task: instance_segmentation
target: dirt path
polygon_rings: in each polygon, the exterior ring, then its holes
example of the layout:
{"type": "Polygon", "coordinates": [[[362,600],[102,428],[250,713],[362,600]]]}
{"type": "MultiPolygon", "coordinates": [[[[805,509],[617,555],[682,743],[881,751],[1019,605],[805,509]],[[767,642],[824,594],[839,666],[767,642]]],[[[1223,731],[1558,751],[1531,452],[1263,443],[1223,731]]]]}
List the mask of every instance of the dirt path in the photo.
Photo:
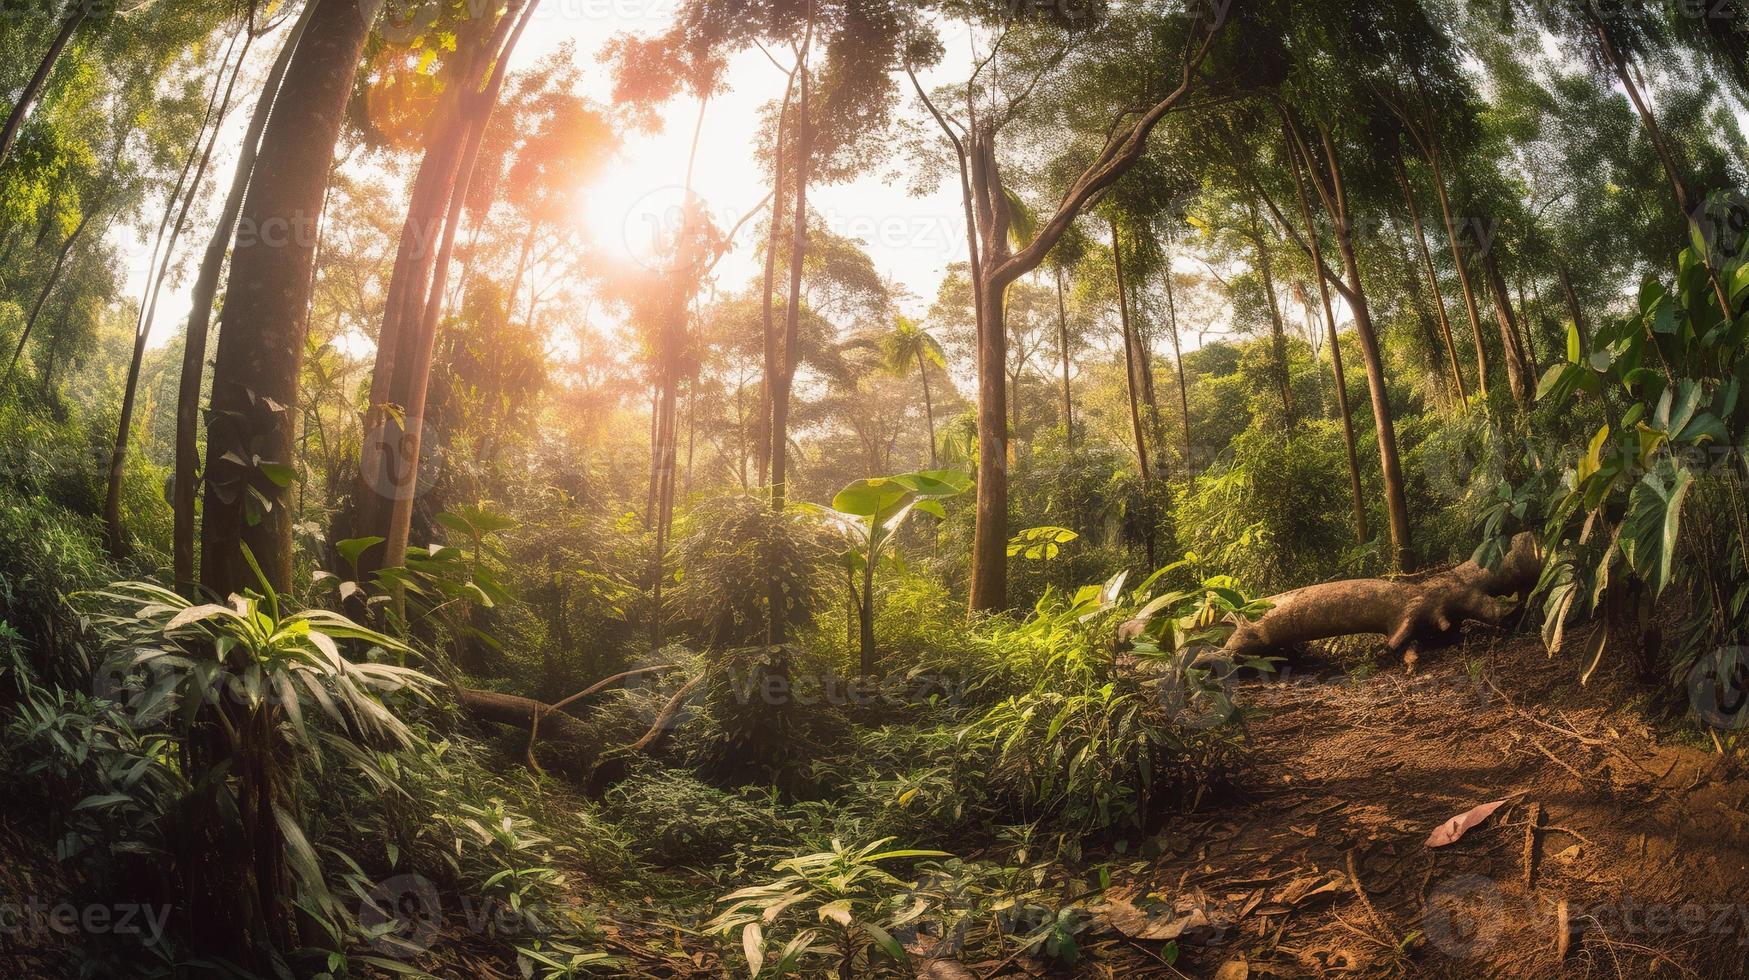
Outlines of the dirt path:
{"type": "Polygon", "coordinates": [[[1155,939],[1124,945],[1135,958],[1124,974],[1242,977],[1341,974],[1455,977],[1498,976],[1749,977],[1749,778],[1727,778],[1715,755],[1661,742],[1629,703],[1634,688],[1620,677],[1600,676],[1581,689],[1572,658],[1548,659],[1532,638],[1495,642],[1484,636],[1424,662],[1422,674],[1384,673],[1359,681],[1331,670],[1248,687],[1241,699],[1257,712],[1250,725],[1254,767],[1239,777],[1237,797],[1203,804],[1204,818],[1171,826],[1161,839],[1169,850],[1139,880],[1114,882],[1120,914],[1126,899],[1144,913],[1145,926],[1123,930],[1155,939]],[[1456,843],[1434,851],[1424,844],[1433,828],[1479,804],[1505,799],[1505,805],[1456,843]],[[1177,931],[1182,956],[1171,970],[1144,955],[1177,931]]]}

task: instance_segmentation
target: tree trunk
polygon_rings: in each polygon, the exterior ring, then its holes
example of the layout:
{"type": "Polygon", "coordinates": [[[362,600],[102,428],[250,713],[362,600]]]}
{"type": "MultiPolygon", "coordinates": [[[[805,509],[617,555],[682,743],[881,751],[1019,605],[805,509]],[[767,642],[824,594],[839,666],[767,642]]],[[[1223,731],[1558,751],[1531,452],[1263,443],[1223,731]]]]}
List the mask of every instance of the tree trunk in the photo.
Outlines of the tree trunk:
{"type": "Polygon", "coordinates": [[[876,555],[871,554],[864,564],[862,592],[860,598],[859,633],[859,670],[861,676],[868,677],[876,673],[878,662],[873,621],[875,613],[874,600],[874,571],[876,555]]]}
{"type": "MultiPolygon", "coordinates": [[[[1291,387],[1291,375],[1289,366],[1284,326],[1275,290],[1272,261],[1269,255],[1266,242],[1260,236],[1253,240],[1258,259],[1258,268],[1266,298],[1271,321],[1274,368],[1284,411],[1284,421],[1287,429],[1291,430],[1295,424],[1295,415],[1291,387]]],[[[1252,219],[1255,227],[1258,219],[1253,206],[1252,219]]]]}
{"type": "Polygon", "coordinates": [[[1428,155],[1433,172],[1433,183],[1441,209],[1442,218],[1475,343],[1478,368],[1478,392],[1485,399],[1488,393],[1488,380],[1489,366],[1474,289],[1469,275],[1445,183],[1445,177],[1439,149],[1435,142],[1428,155]]]}
{"type": "Polygon", "coordinates": [[[1088,167],[1076,179],[1034,237],[1017,252],[1009,253],[1007,238],[1011,221],[996,156],[996,129],[992,122],[973,120],[970,159],[980,240],[981,266],[973,264],[979,330],[978,482],[969,608],[973,612],[992,612],[1006,607],[1007,481],[1004,366],[1006,351],[1003,302],[1007,286],[1040,265],[1083,211],[1141,159],[1151,132],[1192,90],[1201,66],[1229,18],[1211,18],[1201,43],[1185,60],[1179,85],[1108,140],[1088,167]]]}
{"type": "Polygon", "coordinates": [[[1406,169],[1400,152],[1393,155],[1394,168],[1410,215],[1415,235],[1415,240],[1424,271],[1431,290],[1443,344],[1448,355],[1460,402],[1468,403],[1468,395],[1441,289],[1428,245],[1424,225],[1409,182],[1406,169]]]}
{"type": "MultiPolygon", "coordinates": [[[[285,592],[292,584],[292,514],[280,480],[270,478],[262,463],[289,465],[294,459],[299,386],[314,249],[299,224],[320,208],[355,75],[371,25],[354,0],[314,0],[306,32],[284,76],[281,107],[263,133],[260,158],[241,216],[256,233],[237,242],[218,352],[208,442],[214,460],[206,486],[202,581],[218,597],[260,586],[241,549],[248,547],[270,587],[285,592]]],[[[278,709],[260,707],[248,719],[251,729],[240,746],[228,748],[211,727],[191,752],[191,778],[201,783],[214,765],[234,763],[246,836],[241,857],[200,840],[191,841],[182,875],[191,885],[190,905],[182,909],[195,932],[192,948],[201,955],[222,956],[253,972],[268,972],[269,945],[290,948],[292,900],[285,848],[276,814],[281,808],[295,815],[294,781],[281,772],[272,724],[278,709]]],[[[232,714],[232,705],[212,709],[232,714]]]]}
{"type": "Polygon", "coordinates": [[[1134,442],[1138,458],[1139,471],[1144,484],[1150,482],[1151,476],[1147,445],[1139,407],[1138,380],[1134,334],[1128,304],[1128,295],[1121,253],[1121,241],[1117,227],[1114,221],[1110,226],[1113,240],[1113,252],[1126,373],[1126,390],[1134,442]]]}
{"type": "Polygon", "coordinates": [[[240,219],[257,234],[240,237],[234,253],[217,357],[208,439],[210,464],[205,497],[206,521],[202,536],[203,583],[221,597],[257,584],[238,547],[247,544],[274,589],[289,590],[292,577],[291,517],[280,487],[262,472],[260,462],[291,464],[295,454],[295,423],[314,247],[301,223],[320,208],[353,78],[370,25],[353,0],[314,0],[304,36],[286,71],[276,111],[267,126],[240,219]]]}
{"type": "Polygon", "coordinates": [[[757,448],[757,470],[761,484],[769,483],[771,448],[769,427],[772,416],[772,394],[779,372],[779,353],[774,307],[776,249],[783,212],[783,183],[785,142],[792,95],[800,62],[789,74],[774,137],[771,220],[767,240],[761,296],[764,363],[760,417],[767,429],[757,448]]]}
{"type": "Polygon", "coordinates": [[[1337,405],[1343,428],[1346,456],[1349,471],[1357,541],[1363,544],[1371,539],[1361,478],[1359,473],[1356,440],[1329,283],[1322,273],[1324,266],[1321,241],[1306,190],[1296,134],[1284,111],[1284,129],[1288,138],[1288,154],[1296,190],[1307,232],[1307,239],[1321,298],[1328,335],[1337,405]]]}
{"type": "Polygon", "coordinates": [[[1185,477],[1188,483],[1194,473],[1195,464],[1190,425],[1187,382],[1176,316],[1175,291],[1171,259],[1168,255],[1165,271],[1165,282],[1168,305],[1168,321],[1170,337],[1172,344],[1179,391],[1185,455],[1185,477]]]}
{"type": "Polygon", "coordinates": [[[1517,322],[1512,310],[1508,288],[1500,271],[1496,255],[1490,250],[1482,256],[1481,264],[1495,307],[1511,393],[1521,408],[1528,410],[1531,405],[1534,380],[1529,377],[1530,370],[1526,362],[1524,351],[1519,341],[1517,322]]]}
{"type": "Polygon", "coordinates": [[[198,432],[209,326],[218,283],[254,169],[262,134],[270,117],[288,67],[318,5],[312,2],[306,4],[287,36],[267,78],[240,147],[235,174],[192,290],[190,314],[180,372],[177,402],[172,498],[173,514],[173,574],[178,587],[193,595],[195,556],[195,518],[199,464],[198,432]]]}
{"type": "MultiPolygon", "coordinates": [[[[802,57],[798,67],[797,134],[788,295],[779,373],[770,395],[772,404],[770,438],[771,478],[771,509],[778,515],[784,511],[787,498],[787,448],[791,387],[799,359],[799,329],[802,283],[807,242],[807,195],[812,163],[811,76],[807,47],[811,44],[813,24],[810,16],[802,57]]],[[[787,640],[787,604],[783,585],[773,568],[768,568],[768,640],[771,646],[782,646],[787,640]]]]}
{"type": "Polygon", "coordinates": [[[1404,571],[1412,567],[1411,533],[1404,486],[1381,353],[1362,284],[1352,236],[1352,227],[1340,164],[1328,130],[1321,128],[1322,143],[1330,172],[1330,190],[1334,203],[1339,247],[1350,288],[1350,302],[1354,312],[1356,331],[1365,364],[1372,404],[1387,506],[1393,566],[1404,571]]]}
{"type": "Polygon", "coordinates": [[[1569,267],[1563,262],[1557,265],[1557,269],[1566,305],[1580,342],[1580,354],[1582,358],[1589,356],[1591,344],[1589,332],[1583,311],[1572,283],[1569,267]]]}
{"type": "Polygon", "coordinates": [[[1413,666],[1416,645],[1451,638],[1465,620],[1501,623],[1535,588],[1543,563],[1534,534],[1517,534],[1499,568],[1489,570],[1471,561],[1444,572],[1419,578],[1346,580],[1310,586],[1269,598],[1270,608],[1260,619],[1240,624],[1223,648],[1226,655],[1251,656],[1288,649],[1310,641],[1357,634],[1382,634],[1393,651],[1404,651],[1413,666]]]}
{"type": "Polygon", "coordinates": [[[927,364],[921,345],[917,352],[917,359],[925,405],[929,448],[929,460],[932,471],[938,467],[936,443],[936,434],[931,393],[929,385],[927,364]]]}
{"type": "Polygon", "coordinates": [[[28,81],[0,130],[0,165],[5,162],[31,108],[45,87],[59,58],[71,41],[78,29],[93,11],[97,0],[80,0],[68,10],[60,29],[32,76],[28,81]]]}
{"type": "Polygon", "coordinates": [[[1070,356],[1063,271],[1061,266],[1054,268],[1059,317],[1059,341],[1061,361],[1061,411],[1065,432],[1065,441],[1068,448],[1073,449],[1075,444],[1073,421],[1073,407],[1070,380],[1070,356]]]}
{"type": "Polygon", "coordinates": [[[138,383],[148,342],[155,319],[156,305],[190,209],[199,192],[237,81],[255,36],[245,29],[246,37],[228,84],[223,85],[223,99],[218,100],[225,62],[221,62],[219,77],[215,79],[213,100],[209,100],[207,115],[211,119],[217,99],[217,115],[193,173],[192,183],[182,197],[180,210],[176,208],[177,196],[182,195],[184,179],[208,120],[204,119],[167,206],[165,218],[167,224],[173,210],[176,216],[164,236],[164,226],[160,225],[160,234],[165,240],[160,264],[143,297],[140,318],[125,383],[108,475],[104,512],[107,543],[111,554],[118,557],[124,553],[125,534],[122,522],[121,503],[127,455],[138,383]]]}
{"type": "Polygon", "coordinates": [[[416,495],[426,389],[442,295],[460,202],[465,200],[480,137],[507,69],[505,61],[526,22],[526,0],[513,0],[494,24],[469,20],[458,32],[458,58],[442,98],[427,124],[424,155],[413,186],[387,294],[365,415],[354,534],[384,538],[359,556],[360,578],[402,561],[416,495]]]}
{"type": "Polygon", "coordinates": [[[101,202],[97,202],[81,218],[80,222],[63,243],[56,260],[38,294],[12,353],[6,373],[7,379],[11,377],[22,352],[47,300],[58,283],[67,258],[92,219],[101,208],[101,202]]]}

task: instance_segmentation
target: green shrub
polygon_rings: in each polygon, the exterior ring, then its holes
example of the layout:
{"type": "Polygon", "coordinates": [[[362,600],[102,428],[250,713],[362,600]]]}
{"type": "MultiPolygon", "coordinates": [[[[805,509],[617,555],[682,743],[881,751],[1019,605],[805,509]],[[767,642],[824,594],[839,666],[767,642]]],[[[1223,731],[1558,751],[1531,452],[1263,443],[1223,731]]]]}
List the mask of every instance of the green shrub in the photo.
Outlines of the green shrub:
{"type": "Polygon", "coordinates": [[[640,772],[613,788],[606,797],[606,815],[628,831],[633,851],[640,857],[661,866],[687,866],[725,861],[750,842],[770,839],[781,835],[782,827],[769,799],[759,800],[708,785],[687,773],[671,770],[652,769],[640,772]]]}

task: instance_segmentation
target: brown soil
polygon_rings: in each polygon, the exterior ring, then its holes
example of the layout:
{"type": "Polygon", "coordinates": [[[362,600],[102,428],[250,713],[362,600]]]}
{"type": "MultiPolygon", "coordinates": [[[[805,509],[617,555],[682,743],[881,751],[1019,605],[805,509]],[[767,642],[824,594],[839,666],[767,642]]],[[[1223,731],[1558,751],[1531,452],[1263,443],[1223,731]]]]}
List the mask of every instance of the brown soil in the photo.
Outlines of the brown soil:
{"type": "MultiPolygon", "coordinates": [[[[1600,674],[1582,689],[1571,657],[1548,659],[1534,639],[1481,630],[1464,645],[1427,658],[1418,677],[1390,671],[1359,681],[1327,667],[1321,679],[1250,684],[1240,699],[1258,712],[1250,724],[1253,762],[1233,798],[1205,803],[1202,817],[1171,826],[1161,839],[1168,851],[1131,880],[1114,873],[1115,906],[1104,917],[1132,938],[1094,944],[1121,955],[1118,974],[1203,977],[1318,976],[1542,977],[1749,977],[1749,778],[1733,774],[1717,754],[1671,744],[1632,706],[1638,688],[1625,677],[1600,674]],[[1432,850],[1424,842],[1439,824],[1482,803],[1509,801],[1455,844],[1432,850]],[[1171,968],[1156,958],[1165,936],[1179,930],[1179,959],[1171,968]]],[[[1109,960],[1086,968],[1097,975],[1118,964],[1109,960]]]]}

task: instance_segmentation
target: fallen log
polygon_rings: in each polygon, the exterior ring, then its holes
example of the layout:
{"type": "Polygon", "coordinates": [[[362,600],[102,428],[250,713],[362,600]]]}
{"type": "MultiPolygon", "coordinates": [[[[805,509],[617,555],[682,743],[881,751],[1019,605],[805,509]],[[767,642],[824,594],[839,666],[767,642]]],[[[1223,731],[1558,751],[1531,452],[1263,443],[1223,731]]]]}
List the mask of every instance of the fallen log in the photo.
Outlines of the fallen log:
{"type": "Polygon", "coordinates": [[[1472,561],[1448,570],[1417,578],[1344,580],[1305,587],[1270,598],[1271,608],[1258,619],[1240,624],[1221,651],[1228,656],[1260,655],[1311,641],[1358,634],[1383,634],[1391,651],[1403,653],[1412,667],[1417,646],[1448,637],[1467,620],[1498,624],[1517,609],[1539,579],[1542,557],[1534,534],[1520,533],[1497,568],[1489,570],[1472,561]]]}
{"type": "Polygon", "coordinates": [[[574,741],[588,738],[588,729],[573,716],[563,711],[553,712],[550,706],[540,701],[520,696],[476,689],[456,688],[455,693],[459,706],[476,721],[495,723],[525,729],[531,728],[536,718],[541,718],[541,737],[549,739],[574,741]]]}

